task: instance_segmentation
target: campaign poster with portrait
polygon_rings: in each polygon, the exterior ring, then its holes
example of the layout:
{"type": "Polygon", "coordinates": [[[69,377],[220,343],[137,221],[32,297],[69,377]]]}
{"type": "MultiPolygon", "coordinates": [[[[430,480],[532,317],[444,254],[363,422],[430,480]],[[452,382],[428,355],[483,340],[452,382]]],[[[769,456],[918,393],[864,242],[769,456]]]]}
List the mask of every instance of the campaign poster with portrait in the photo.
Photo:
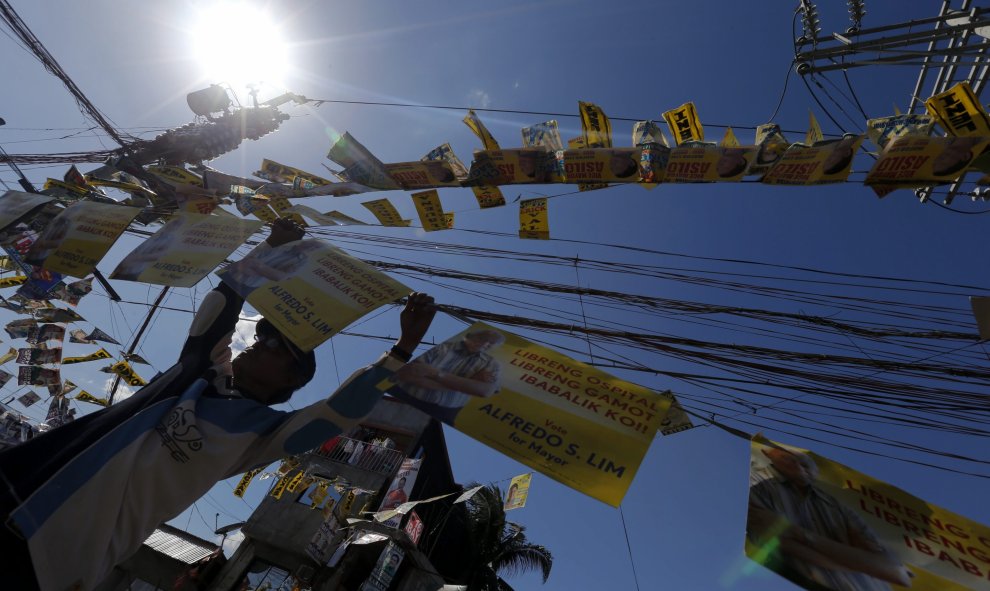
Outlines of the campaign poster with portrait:
{"type": "Polygon", "coordinates": [[[864,139],[863,135],[848,134],[839,139],[827,140],[809,146],[802,144],[791,144],[776,163],[762,177],[761,182],[774,185],[814,185],[844,182],[848,178],[854,157],[864,139]]]}
{"type": "Polygon", "coordinates": [[[283,334],[304,351],[310,351],[357,319],[390,302],[394,302],[411,292],[409,288],[363,262],[324,242],[317,240],[299,240],[273,248],[260,248],[218,272],[219,277],[267,318],[283,334]]]}
{"type": "Polygon", "coordinates": [[[391,163],[383,165],[390,178],[396,182],[403,190],[411,190],[426,189],[438,187],[460,187],[461,183],[451,166],[443,160],[391,163]]]}
{"type": "Polygon", "coordinates": [[[24,258],[25,262],[66,275],[82,278],[88,276],[132,221],[141,212],[140,208],[85,201],[81,201],[71,205],[57,215],[34,242],[24,258]]]}
{"type": "Polygon", "coordinates": [[[970,136],[948,137],[931,137],[905,136],[894,140],[875,162],[863,183],[869,186],[882,185],[893,185],[897,187],[922,187],[951,182],[960,177],[976,157],[981,154],[990,141],[990,137],[970,136]]]}
{"type": "Polygon", "coordinates": [[[177,287],[192,287],[217,266],[264,224],[260,221],[246,220],[230,216],[214,216],[190,213],[180,213],[171,218],[162,228],[125,257],[111,274],[109,278],[177,287]]]}
{"type": "Polygon", "coordinates": [[[525,507],[532,476],[531,472],[513,477],[505,494],[503,508],[506,511],[525,507]]]}
{"type": "Polygon", "coordinates": [[[750,166],[754,161],[758,150],[757,146],[733,147],[720,146],[696,142],[685,142],[670,151],[663,179],[664,182],[673,183],[712,182],[735,182],[741,180],[747,173],[750,166]]]}
{"type": "MultiPolygon", "coordinates": [[[[387,511],[396,509],[401,505],[409,501],[422,463],[422,458],[405,458],[384,496],[378,511],[387,511]]],[[[388,527],[397,528],[402,518],[402,514],[392,516],[381,523],[388,527]]]]}
{"type": "Polygon", "coordinates": [[[474,158],[466,185],[538,184],[550,182],[556,167],[556,155],[541,148],[523,148],[519,149],[488,150],[475,152],[474,158]]]}
{"type": "Polygon", "coordinates": [[[556,182],[579,183],[639,183],[642,177],[640,167],[643,151],[640,147],[630,148],[592,148],[563,150],[560,156],[564,178],[556,182]]]}
{"type": "Polygon", "coordinates": [[[0,231],[4,230],[9,226],[34,209],[47,203],[53,201],[53,197],[39,194],[8,190],[0,199],[0,231]]]}
{"type": "Polygon", "coordinates": [[[892,485],[805,450],[772,442],[758,435],[751,441],[749,506],[747,519],[746,556],[806,589],[824,590],[909,588],[913,591],[990,590],[990,528],[920,499],[892,485]]]}
{"type": "Polygon", "coordinates": [[[617,378],[546,347],[482,323],[477,323],[419,356],[396,373],[389,391],[392,395],[518,461],[566,485],[615,507],[621,502],[649,446],[672,407],[675,398],[617,378]]]}

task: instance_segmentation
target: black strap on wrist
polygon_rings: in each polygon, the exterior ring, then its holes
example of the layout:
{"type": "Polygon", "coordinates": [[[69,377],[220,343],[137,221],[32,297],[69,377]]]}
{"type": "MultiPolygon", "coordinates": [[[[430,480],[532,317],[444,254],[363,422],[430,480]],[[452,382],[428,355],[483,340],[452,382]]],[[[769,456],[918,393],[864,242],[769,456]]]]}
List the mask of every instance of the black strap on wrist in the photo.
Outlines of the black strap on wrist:
{"type": "Polygon", "coordinates": [[[412,359],[412,354],[400,348],[396,345],[391,347],[390,352],[392,355],[404,362],[408,362],[412,359]]]}

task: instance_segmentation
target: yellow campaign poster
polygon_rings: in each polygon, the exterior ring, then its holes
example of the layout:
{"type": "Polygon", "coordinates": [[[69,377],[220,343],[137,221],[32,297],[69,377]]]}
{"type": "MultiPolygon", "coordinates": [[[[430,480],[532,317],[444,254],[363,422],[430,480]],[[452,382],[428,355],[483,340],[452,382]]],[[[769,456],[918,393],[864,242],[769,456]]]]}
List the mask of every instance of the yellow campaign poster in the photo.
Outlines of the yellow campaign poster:
{"type": "Polygon", "coordinates": [[[624,183],[638,183],[641,179],[640,164],[644,149],[640,147],[630,147],[628,148],[600,148],[572,149],[564,150],[561,157],[565,180],[569,183],[605,183],[609,182],[624,183]]]}
{"type": "Polygon", "coordinates": [[[483,209],[505,206],[506,202],[504,197],[498,186],[487,185],[480,185],[471,187],[480,208],[483,209]]]}
{"type": "Polygon", "coordinates": [[[139,208],[95,202],[83,201],[71,205],[61,212],[51,221],[33,244],[25,257],[25,262],[66,275],[83,278],[89,275],[132,221],[141,212],[139,208]]]}
{"type": "MultiPolygon", "coordinates": [[[[585,139],[582,135],[568,140],[567,145],[570,152],[586,149],[585,139]]],[[[578,183],[578,190],[582,192],[602,189],[608,186],[608,183],[578,183]]],[[[564,180],[567,181],[566,164],[566,154],[561,154],[560,159],[564,165],[564,180]]]]}
{"type": "Polygon", "coordinates": [[[321,213],[310,207],[302,205],[294,205],[285,211],[287,212],[296,213],[306,217],[320,225],[330,226],[343,225],[367,225],[367,224],[335,210],[324,213],[321,213]]]}
{"type": "Polygon", "coordinates": [[[75,397],[75,399],[80,401],[94,404],[105,407],[109,405],[109,400],[105,398],[100,398],[93,395],[85,391],[80,391],[75,397]]]}
{"type": "Polygon", "coordinates": [[[297,178],[307,181],[315,185],[321,185],[332,184],[332,181],[323,178],[306,172],[299,169],[281,164],[267,159],[263,159],[260,170],[261,175],[256,175],[277,182],[291,183],[297,178]]]}
{"type": "Polygon", "coordinates": [[[20,285],[24,284],[27,280],[27,276],[21,275],[16,275],[14,276],[0,278],[0,288],[9,287],[20,285]]]}
{"type": "Polygon", "coordinates": [[[541,148],[523,148],[476,152],[471,167],[467,184],[475,185],[538,184],[548,182],[556,162],[556,158],[553,152],[549,152],[541,148]]]}
{"type": "Polygon", "coordinates": [[[670,150],[669,156],[663,179],[664,182],[677,183],[700,182],[732,182],[741,180],[747,173],[750,165],[756,158],[757,150],[756,146],[736,147],[725,147],[695,142],[687,142],[670,150]]]}
{"type": "Polygon", "coordinates": [[[363,262],[320,240],[300,240],[269,249],[256,250],[218,273],[221,279],[259,311],[296,345],[304,351],[310,351],[357,319],[385,304],[395,301],[409,293],[410,289],[363,262]]]}
{"type": "Polygon", "coordinates": [[[755,436],[751,444],[749,506],[747,522],[746,556],[807,589],[833,590],[909,588],[913,591],[990,590],[990,528],[920,499],[890,484],[813,453],[755,436]]]}
{"type": "Polygon", "coordinates": [[[500,147],[498,143],[477,115],[473,110],[469,110],[463,121],[475,134],[482,142],[484,150],[499,150],[500,147]]]}
{"type": "Polygon", "coordinates": [[[406,227],[410,225],[410,220],[406,220],[402,219],[398,211],[391,203],[388,199],[384,198],[361,203],[362,205],[370,211],[378,220],[383,226],[392,227],[406,227]]]}
{"type": "Polygon", "coordinates": [[[3,230],[34,209],[53,200],[52,197],[44,195],[11,190],[5,193],[0,199],[0,230],[3,230]]]}
{"type": "Polygon", "coordinates": [[[203,182],[201,177],[180,166],[148,166],[147,171],[174,187],[185,185],[190,185],[198,187],[203,187],[203,182]]]}
{"type": "Polygon", "coordinates": [[[503,509],[506,511],[524,507],[528,496],[532,475],[531,473],[527,473],[512,478],[505,495],[503,509]]]}
{"type": "Polygon", "coordinates": [[[180,213],[169,220],[162,228],[125,257],[111,274],[109,278],[177,287],[192,287],[211,271],[262,226],[262,222],[231,217],[212,216],[188,213],[180,213]]]}
{"type": "Polygon", "coordinates": [[[844,182],[850,173],[853,159],[865,136],[849,134],[840,139],[825,141],[810,147],[802,144],[793,144],[787,148],[776,164],[772,166],[762,178],[762,183],[780,185],[811,185],[844,182]]]}
{"type": "Polygon", "coordinates": [[[85,356],[68,357],[62,358],[62,364],[72,364],[112,358],[112,355],[104,349],[101,348],[95,352],[85,356]]]}
{"type": "Polygon", "coordinates": [[[121,377],[121,378],[128,386],[142,386],[146,385],[146,381],[135,372],[128,362],[124,361],[121,361],[114,364],[109,368],[111,372],[121,377]]]}
{"type": "Polygon", "coordinates": [[[579,110],[582,127],[582,135],[586,147],[591,148],[608,148],[612,147],[612,134],[610,122],[608,118],[599,106],[589,102],[579,101],[579,110]]]}
{"type": "Polygon", "coordinates": [[[233,494],[239,498],[243,498],[247,488],[254,477],[262,471],[262,468],[257,468],[244,473],[244,474],[234,489],[233,494]]]}
{"type": "Polygon", "coordinates": [[[404,190],[426,189],[436,187],[461,187],[461,181],[457,179],[454,171],[446,161],[440,160],[391,163],[384,165],[387,174],[404,190]]]}
{"type": "Polygon", "coordinates": [[[951,136],[990,136],[990,118],[979,102],[968,82],[960,82],[945,92],[933,96],[926,100],[925,104],[928,111],[945,130],[951,136]]]}
{"type": "Polygon", "coordinates": [[[704,131],[699,119],[693,102],[688,102],[675,109],[664,112],[662,116],[667,123],[677,146],[688,141],[704,141],[704,131]]]}
{"type": "Polygon", "coordinates": [[[961,176],[970,164],[984,149],[990,141],[990,137],[968,136],[929,137],[905,136],[892,141],[876,161],[864,181],[865,185],[894,185],[898,187],[922,187],[951,182],[961,176]]]}
{"type": "Polygon", "coordinates": [[[412,194],[411,196],[420,219],[422,226],[425,231],[433,231],[449,229],[437,191],[432,190],[412,194]]]}
{"type": "Polygon", "coordinates": [[[624,381],[553,350],[482,323],[478,323],[433,348],[403,367],[393,378],[398,384],[389,390],[397,397],[497,450],[562,483],[613,506],[619,505],[658,429],[671,406],[672,397],[664,397],[641,386],[624,381]]]}
{"type": "Polygon", "coordinates": [[[519,213],[520,221],[519,237],[526,239],[538,239],[545,240],[549,239],[549,233],[548,210],[547,198],[535,198],[537,199],[521,200],[519,213]]]}

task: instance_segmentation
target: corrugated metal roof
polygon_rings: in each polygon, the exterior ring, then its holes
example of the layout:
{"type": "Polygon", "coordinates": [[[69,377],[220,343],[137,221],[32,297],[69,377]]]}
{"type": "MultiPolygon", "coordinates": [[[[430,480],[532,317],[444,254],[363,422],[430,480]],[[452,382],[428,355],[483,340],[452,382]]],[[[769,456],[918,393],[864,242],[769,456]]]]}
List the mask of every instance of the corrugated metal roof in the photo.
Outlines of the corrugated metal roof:
{"type": "Polygon", "coordinates": [[[208,556],[216,550],[217,546],[190,536],[180,536],[161,529],[156,529],[143,544],[156,551],[188,564],[192,564],[208,556]]]}

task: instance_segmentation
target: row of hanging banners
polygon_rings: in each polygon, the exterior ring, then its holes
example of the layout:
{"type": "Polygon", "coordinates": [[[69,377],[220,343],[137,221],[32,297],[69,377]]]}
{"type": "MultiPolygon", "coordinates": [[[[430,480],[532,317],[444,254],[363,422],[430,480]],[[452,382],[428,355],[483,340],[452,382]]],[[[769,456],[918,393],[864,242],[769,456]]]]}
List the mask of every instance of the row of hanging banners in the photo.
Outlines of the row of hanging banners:
{"type": "MultiPolygon", "coordinates": [[[[621,502],[656,432],[670,434],[690,428],[690,421],[671,394],[654,392],[495,327],[478,323],[419,356],[380,388],[535,470],[615,507],[621,502]],[[448,360],[479,351],[470,363],[459,363],[463,392],[444,384],[448,360]]],[[[417,188],[419,165],[434,170],[432,178],[492,195],[500,183],[524,182],[570,168],[570,180],[593,185],[625,178],[648,185],[701,174],[692,180],[738,179],[762,166],[760,155],[776,144],[780,156],[761,173],[766,183],[811,184],[844,180],[862,136],[789,145],[777,141],[779,131],[767,134],[756,146],[738,147],[729,138],[722,146],[687,144],[702,133],[691,104],[666,114],[678,144],[670,150],[652,121],[636,127],[655,140],[629,149],[612,149],[607,119],[596,106],[582,102],[583,145],[575,151],[544,149],[555,142],[555,124],[528,128],[528,143],[544,147],[501,151],[475,116],[467,119],[485,143],[462,184],[450,150],[438,149],[430,161],[400,165],[383,165],[345,133],[331,148],[331,158],[343,166],[343,182],[320,185],[314,176],[266,161],[264,174],[277,181],[260,183],[208,172],[200,181],[232,194],[239,206],[272,205],[280,198],[317,194],[354,194],[368,189],[417,188]],[[620,170],[619,159],[637,160],[635,171],[620,170]],[[736,164],[718,162],[731,155],[736,164]]],[[[790,451],[793,461],[813,461],[819,489],[829,482],[846,494],[844,504],[827,502],[835,513],[827,520],[858,525],[859,531],[844,542],[902,560],[886,563],[883,579],[903,583],[904,569],[910,570],[915,589],[990,588],[990,530],[864,476],[842,479],[843,472],[825,459],[790,451]],[[846,498],[859,490],[870,501],[858,506],[846,498]]],[[[128,226],[142,215],[142,208],[79,198],[80,192],[91,194],[94,183],[129,185],[131,181],[85,178],[71,170],[66,181],[51,181],[45,195],[12,191],[0,198],[0,231],[7,254],[22,272],[19,310],[36,322],[69,323],[83,320],[73,311],[44,305],[68,292],[64,276],[86,278],[128,226]],[[78,199],[65,208],[56,206],[73,189],[78,199]]],[[[304,240],[269,249],[259,249],[217,273],[298,346],[309,351],[364,315],[411,292],[410,288],[325,242],[304,240]]],[[[990,136],[986,115],[964,85],[929,100],[929,109],[951,137],[928,137],[932,123],[923,116],[897,116],[884,124],[871,122],[884,149],[867,179],[889,175],[875,186],[883,190],[949,180],[974,163],[990,136]]],[[[120,261],[110,278],[174,286],[194,286],[262,226],[268,214],[252,211],[259,220],[241,219],[217,207],[212,214],[183,211],[120,261]]],[[[773,521],[764,512],[751,517],[750,554],[795,579],[798,573],[821,588],[873,588],[843,586],[825,572],[843,562],[823,549],[824,523],[804,523],[781,492],[772,488],[750,504],[778,515],[773,521]],[[816,559],[821,563],[803,570],[787,562],[816,559]]],[[[35,346],[19,357],[32,364],[28,373],[55,372],[28,382],[63,388],[57,373],[58,355],[35,351],[42,335],[37,333],[35,346]]],[[[280,214],[308,214],[319,223],[351,223],[341,214],[301,210],[285,201],[280,214]]],[[[109,368],[135,386],[144,384],[124,358],[109,368]]],[[[192,189],[188,208],[210,212],[209,199],[192,189]]],[[[181,168],[157,171],[182,186],[192,175],[181,168]]],[[[784,468],[772,463],[763,467],[768,477],[786,481],[784,468]]],[[[48,337],[60,331],[36,327],[48,337]]]]}

